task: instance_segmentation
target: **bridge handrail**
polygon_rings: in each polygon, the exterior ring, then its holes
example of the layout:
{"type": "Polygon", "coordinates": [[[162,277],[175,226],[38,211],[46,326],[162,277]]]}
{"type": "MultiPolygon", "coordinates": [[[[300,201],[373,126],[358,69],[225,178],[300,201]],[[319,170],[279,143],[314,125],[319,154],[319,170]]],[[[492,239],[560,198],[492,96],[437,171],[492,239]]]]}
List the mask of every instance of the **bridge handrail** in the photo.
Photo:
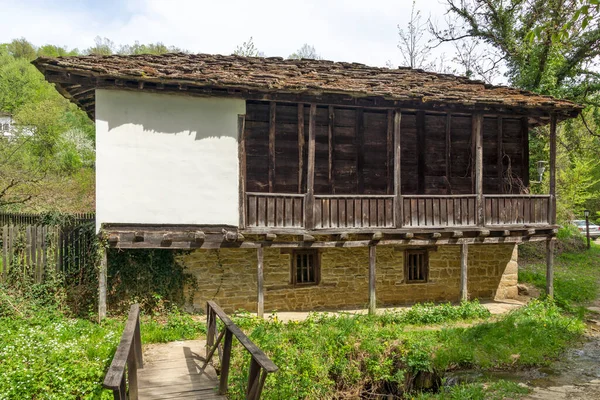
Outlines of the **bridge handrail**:
{"type": "Polygon", "coordinates": [[[219,394],[226,394],[227,392],[232,342],[233,335],[242,344],[251,356],[248,384],[245,397],[249,400],[259,400],[267,375],[274,372],[278,371],[278,368],[263,351],[259,349],[214,301],[207,301],[207,353],[205,365],[211,360],[217,350],[221,364],[221,371],[219,387],[219,394]],[[224,325],[224,329],[219,333],[217,329],[217,316],[224,325]],[[225,339],[222,348],[219,345],[223,338],[225,339]]]}
{"type": "Polygon", "coordinates": [[[130,399],[133,400],[138,400],[137,368],[143,368],[139,315],[140,313],[139,304],[135,304],[131,306],[128,318],[119,344],[116,351],[111,364],[105,376],[103,387],[112,390],[115,399],[122,400],[130,399]]]}

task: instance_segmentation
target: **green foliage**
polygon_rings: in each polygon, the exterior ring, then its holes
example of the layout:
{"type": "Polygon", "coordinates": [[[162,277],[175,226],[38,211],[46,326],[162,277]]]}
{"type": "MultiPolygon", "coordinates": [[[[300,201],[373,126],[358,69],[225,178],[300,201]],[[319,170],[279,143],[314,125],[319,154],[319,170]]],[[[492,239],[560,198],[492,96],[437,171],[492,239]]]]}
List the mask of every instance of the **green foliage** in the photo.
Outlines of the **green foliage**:
{"type": "MultiPolygon", "coordinates": [[[[600,279],[600,247],[592,243],[592,250],[579,252],[564,252],[555,258],[554,273],[554,285],[555,297],[560,304],[567,309],[571,309],[571,305],[590,302],[598,297],[598,287],[597,283],[600,279]]],[[[545,290],[545,265],[543,258],[521,266],[519,273],[519,281],[532,284],[542,290],[545,290]]]]}
{"type": "MultiPolygon", "coordinates": [[[[546,364],[583,332],[583,324],[575,318],[563,316],[557,306],[550,302],[534,301],[529,305],[496,320],[484,321],[469,327],[453,327],[449,321],[461,321],[488,316],[477,303],[462,303],[455,312],[449,312],[450,305],[419,305],[395,316],[391,312],[379,316],[351,315],[334,316],[311,314],[306,321],[282,323],[274,316],[265,322],[246,316],[234,318],[249,333],[250,338],[271,357],[280,370],[267,379],[264,395],[266,399],[294,398],[311,399],[331,398],[347,396],[357,398],[367,393],[401,395],[421,381],[423,376],[442,376],[444,371],[458,366],[480,368],[510,368],[546,364]],[[450,324],[440,329],[421,329],[407,324],[424,324],[430,321],[450,324]],[[420,312],[425,312],[425,316],[419,318],[420,312]]],[[[234,370],[230,379],[231,399],[243,398],[247,375],[248,357],[240,345],[235,345],[233,361],[234,370]]],[[[480,384],[452,389],[449,393],[481,392],[480,399],[487,393],[480,384]]],[[[522,393],[510,384],[499,384],[494,390],[500,393],[522,393]]]]}
{"type": "Polygon", "coordinates": [[[522,395],[528,394],[531,390],[514,382],[500,380],[500,381],[480,383],[463,384],[445,388],[439,393],[434,394],[428,393],[421,393],[414,398],[418,400],[498,400],[519,398],[522,395]]]}
{"type": "MultiPolygon", "coordinates": [[[[0,398],[5,399],[111,399],[112,393],[102,389],[102,381],[114,354],[124,328],[124,317],[117,319],[106,319],[100,325],[85,319],[69,318],[63,290],[59,284],[46,283],[42,285],[24,286],[18,290],[0,286],[0,363],[3,372],[0,376],[0,398]]],[[[196,338],[205,332],[205,324],[195,320],[174,308],[159,315],[141,317],[141,329],[143,344],[196,338]]]]}
{"type": "Polygon", "coordinates": [[[258,50],[253,41],[253,37],[250,37],[249,40],[236,47],[236,50],[232,53],[235,55],[249,57],[264,57],[264,53],[258,50]]]}
{"type": "Polygon", "coordinates": [[[115,249],[108,249],[109,302],[113,311],[125,311],[131,303],[138,302],[145,311],[171,308],[172,305],[183,306],[184,302],[184,286],[186,282],[193,280],[192,276],[185,273],[184,268],[177,260],[177,252],[163,249],[149,250],[137,250],[119,251],[115,249]]]}

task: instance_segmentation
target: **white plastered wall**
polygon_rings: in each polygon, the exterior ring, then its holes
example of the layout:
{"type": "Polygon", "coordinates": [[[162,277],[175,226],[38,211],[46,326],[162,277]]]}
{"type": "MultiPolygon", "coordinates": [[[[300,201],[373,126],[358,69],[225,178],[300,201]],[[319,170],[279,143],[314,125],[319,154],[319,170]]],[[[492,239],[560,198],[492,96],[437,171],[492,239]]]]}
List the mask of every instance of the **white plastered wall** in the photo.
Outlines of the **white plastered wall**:
{"type": "Polygon", "coordinates": [[[239,217],[238,193],[239,183],[237,130],[237,115],[245,113],[245,101],[238,99],[208,98],[111,90],[96,90],[96,190],[97,230],[105,223],[158,224],[209,224],[238,225],[239,217]]]}

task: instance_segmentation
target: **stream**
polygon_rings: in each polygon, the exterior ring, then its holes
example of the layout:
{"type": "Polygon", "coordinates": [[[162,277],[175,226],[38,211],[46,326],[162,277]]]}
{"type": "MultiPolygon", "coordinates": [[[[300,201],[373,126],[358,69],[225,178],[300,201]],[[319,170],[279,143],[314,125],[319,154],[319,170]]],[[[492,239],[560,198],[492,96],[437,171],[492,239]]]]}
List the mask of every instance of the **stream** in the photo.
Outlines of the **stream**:
{"type": "Polygon", "coordinates": [[[565,352],[561,359],[554,362],[549,366],[524,370],[506,371],[452,371],[445,374],[444,386],[452,386],[458,384],[485,380],[492,381],[501,379],[525,384],[534,389],[533,393],[525,398],[534,399],[600,399],[600,323],[593,321],[596,326],[589,326],[583,342],[565,352]]]}

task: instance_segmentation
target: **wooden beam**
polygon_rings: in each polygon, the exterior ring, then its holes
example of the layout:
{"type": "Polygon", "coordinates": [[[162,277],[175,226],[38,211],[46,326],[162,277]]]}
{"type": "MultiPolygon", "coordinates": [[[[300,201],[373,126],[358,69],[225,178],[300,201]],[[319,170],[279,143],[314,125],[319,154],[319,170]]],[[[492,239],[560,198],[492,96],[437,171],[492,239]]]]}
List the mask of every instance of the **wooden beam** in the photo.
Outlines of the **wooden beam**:
{"type": "Polygon", "coordinates": [[[364,194],[364,152],[365,148],[364,133],[364,111],[361,107],[355,111],[356,113],[355,129],[356,131],[356,139],[357,147],[356,145],[357,157],[357,194],[364,194]]]}
{"type": "Polygon", "coordinates": [[[484,210],[483,187],[483,115],[479,113],[473,115],[473,134],[475,146],[475,183],[476,205],[476,223],[482,227],[484,223],[484,210]]]}
{"type": "Polygon", "coordinates": [[[257,314],[259,318],[264,318],[264,283],[263,252],[263,248],[259,247],[257,250],[257,314]]]}
{"type": "Polygon", "coordinates": [[[311,235],[305,234],[304,236],[303,234],[302,241],[305,242],[315,242],[315,237],[311,235]]]}
{"type": "Polygon", "coordinates": [[[452,160],[451,155],[451,130],[452,116],[449,112],[446,117],[445,130],[445,142],[446,166],[447,194],[452,194],[451,181],[451,164],[452,160]]]}
{"type": "Polygon", "coordinates": [[[394,223],[396,228],[401,228],[403,218],[402,213],[401,168],[401,114],[400,110],[394,110],[394,125],[393,129],[394,141],[394,196],[394,223]]]}
{"type": "Polygon", "coordinates": [[[501,115],[497,119],[497,167],[498,189],[498,193],[502,194],[504,189],[503,182],[503,168],[504,170],[503,163],[503,119],[501,115]]]}
{"type": "Polygon", "coordinates": [[[467,274],[468,270],[468,243],[461,243],[461,250],[460,254],[461,258],[461,301],[468,301],[468,278],[467,274]]]}
{"type": "Polygon", "coordinates": [[[390,195],[394,193],[394,110],[388,110],[387,115],[386,145],[386,176],[387,180],[386,187],[386,194],[390,195]]]}
{"type": "Polygon", "coordinates": [[[276,240],[277,236],[277,234],[273,233],[267,233],[265,236],[265,240],[270,241],[272,241],[276,240]]]}
{"type": "Polygon", "coordinates": [[[98,280],[99,284],[98,301],[98,318],[101,322],[105,317],[106,319],[107,311],[107,251],[104,247],[101,251],[98,280]]]}
{"type": "Polygon", "coordinates": [[[298,193],[303,193],[303,181],[304,159],[305,132],[304,127],[304,103],[298,103],[297,125],[298,133],[298,189],[298,193]]]}
{"type": "Polygon", "coordinates": [[[314,228],[314,190],[315,168],[315,148],[316,126],[316,104],[312,103],[310,106],[309,119],[309,135],[308,152],[307,163],[308,161],[307,170],[307,186],[305,202],[305,226],[308,230],[314,228]]]}
{"type": "Polygon", "coordinates": [[[529,132],[528,117],[522,117],[521,120],[522,149],[522,175],[523,183],[527,188],[529,185],[529,179],[530,181],[529,172],[529,132]]]}
{"type": "Polygon", "coordinates": [[[549,218],[550,224],[556,224],[556,142],[557,118],[556,113],[551,113],[550,134],[550,154],[549,167],[550,171],[549,184],[550,188],[549,188],[551,197],[550,200],[550,208],[549,212],[550,220],[549,218]]]}
{"type": "Polygon", "coordinates": [[[554,260],[554,255],[555,239],[551,239],[546,241],[546,293],[548,297],[552,298],[554,293],[553,278],[554,270],[553,272],[554,260]]]}
{"type": "Polygon", "coordinates": [[[239,227],[243,229],[246,227],[246,161],[245,138],[245,115],[238,115],[238,146],[239,168],[239,227]]]}
{"type": "Polygon", "coordinates": [[[269,192],[272,193],[274,192],[275,178],[275,144],[276,122],[276,102],[270,102],[269,130],[269,147],[268,145],[269,156],[268,160],[269,160],[268,178],[269,192]]]}
{"type": "Polygon", "coordinates": [[[425,194],[425,166],[426,168],[425,157],[426,131],[425,126],[425,111],[418,111],[416,115],[417,143],[417,194],[425,194]]]}
{"type": "Polygon", "coordinates": [[[335,193],[335,184],[334,161],[334,145],[335,147],[334,138],[334,107],[329,105],[328,110],[328,181],[329,185],[330,193],[335,193]]]}
{"type": "Polygon", "coordinates": [[[377,306],[376,303],[376,246],[372,245],[369,248],[369,300],[368,311],[370,315],[375,315],[377,306]]]}

